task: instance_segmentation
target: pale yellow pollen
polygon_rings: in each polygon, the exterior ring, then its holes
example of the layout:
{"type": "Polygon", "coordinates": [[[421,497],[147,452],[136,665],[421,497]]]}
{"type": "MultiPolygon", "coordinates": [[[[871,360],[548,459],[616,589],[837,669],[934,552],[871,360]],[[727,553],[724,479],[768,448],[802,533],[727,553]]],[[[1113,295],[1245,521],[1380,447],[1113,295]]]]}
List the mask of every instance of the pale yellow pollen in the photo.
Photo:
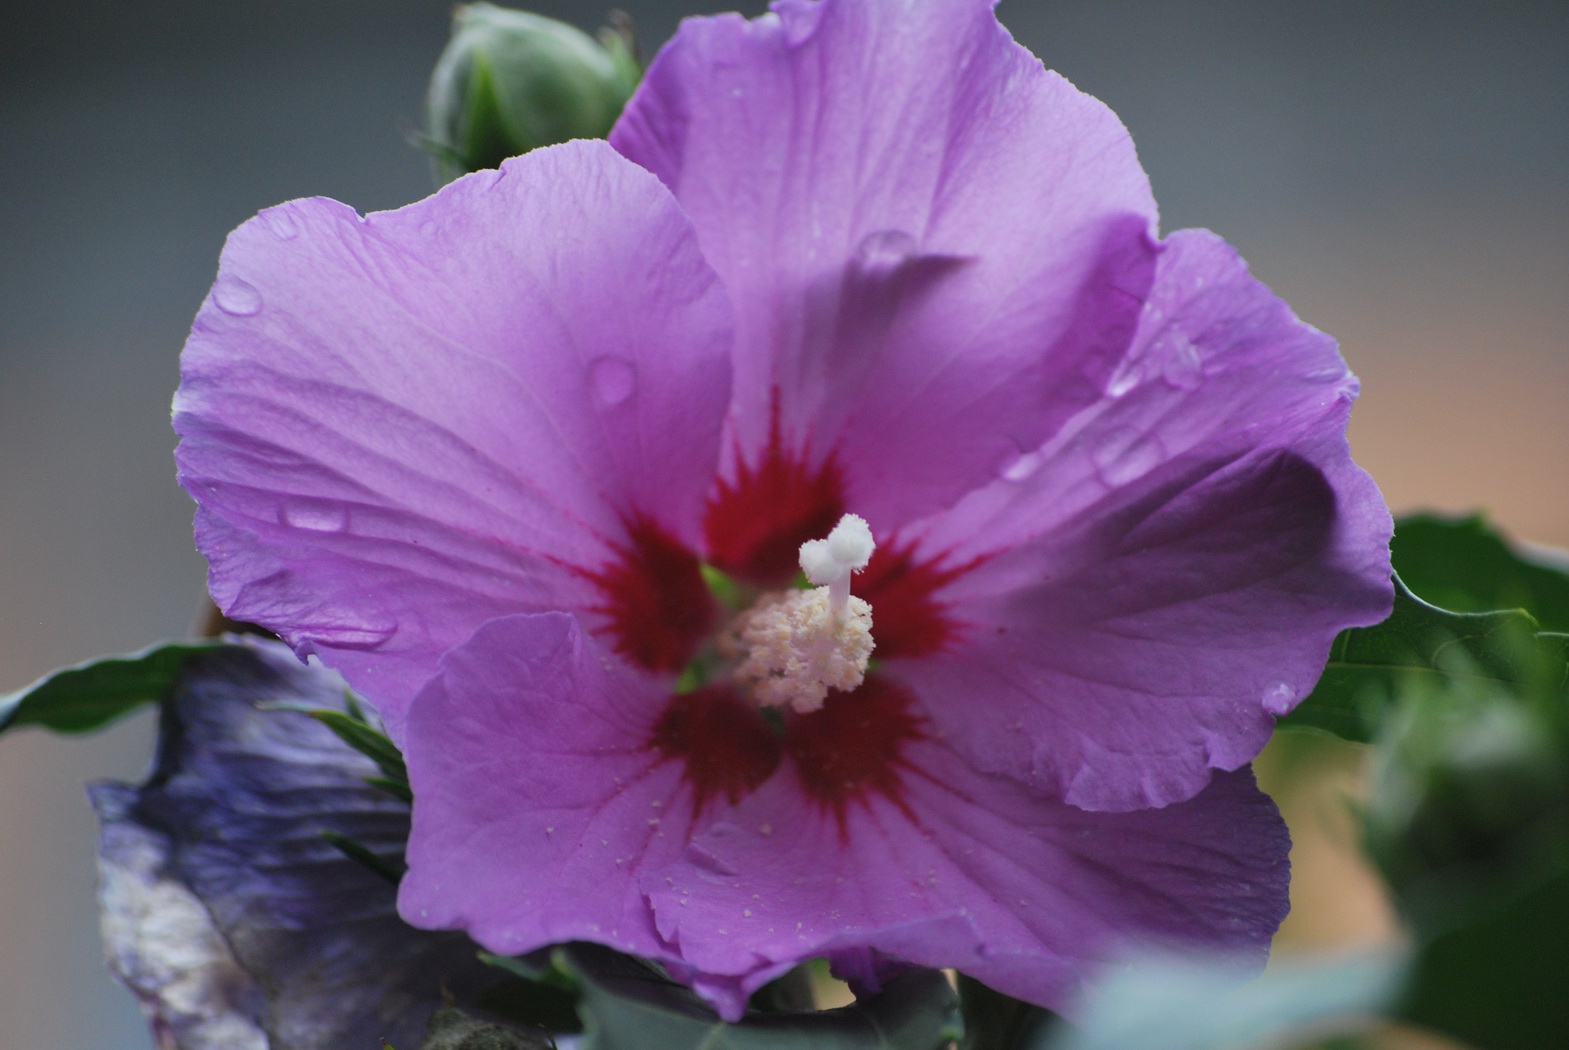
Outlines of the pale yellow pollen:
{"type": "Polygon", "coordinates": [[[802,714],[821,709],[830,690],[852,691],[863,682],[873,647],[871,605],[849,593],[851,573],[866,567],[875,545],[868,524],[856,515],[845,515],[826,539],[809,541],[801,547],[800,563],[815,589],[775,592],[763,595],[752,607],[738,616],[720,642],[721,652],[738,662],[733,673],[761,706],[788,707],[802,714]]]}
{"type": "Polygon", "coordinates": [[[807,590],[767,593],[754,606],[739,616],[731,628],[739,651],[744,657],[734,671],[736,679],[750,686],[755,701],[764,706],[788,706],[802,714],[822,708],[830,689],[850,691],[862,684],[873,647],[871,606],[862,599],[850,595],[844,615],[835,616],[829,586],[807,590]]]}

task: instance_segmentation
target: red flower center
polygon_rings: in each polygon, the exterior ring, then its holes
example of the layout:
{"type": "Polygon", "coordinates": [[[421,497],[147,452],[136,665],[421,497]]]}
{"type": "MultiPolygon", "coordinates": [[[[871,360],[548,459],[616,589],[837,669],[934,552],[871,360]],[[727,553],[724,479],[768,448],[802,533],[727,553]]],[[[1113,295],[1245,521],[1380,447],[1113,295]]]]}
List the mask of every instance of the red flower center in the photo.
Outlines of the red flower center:
{"type": "Polygon", "coordinates": [[[850,807],[880,796],[892,801],[914,819],[903,800],[903,779],[910,768],[903,758],[904,745],[925,735],[909,694],[885,679],[872,674],[856,691],[832,694],[822,709],[808,714],[789,714],[777,733],[758,710],[730,685],[717,685],[674,696],[653,731],[649,745],[663,757],[683,763],[683,778],[692,790],[694,814],[700,814],[712,800],[722,797],[734,805],[772,776],[783,757],[793,762],[806,793],[847,832],[850,807]]]}
{"type": "Polygon", "coordinates": [[[920,720],[913,712],[913,698],[905,691],[873,673],[853,692],[831,694],[823,709],[807,714],[788,717],[784,746],[810,796],[836,818],[842,836],[847,832],[847,814],[852,803],[866,804],[874,794],[885,797],[903,809],[912,821],[916,819],[903,802],[903,775],[909,768],[903,757],[904,744],[924,736],[920,720]]]}
{"type": "Polygon", "coordinates": [[[721,480],[709,503],[704,525],[710,563],[738,580],[758,586],[776,587],[788,584],[799,571],[798,555],[801,543],[825,536],[845,513],[840,472],[831,459],[815,470],[789,456],[775,440],[755,465],[742,462],[733,480],[721,480]]]}
{"type": "Polygon", "coordinates": [[[701,575],[698,557],[649,520],[638,518],[628,524],[628,544],[617,549],[618,558],[596,570],[583,570],[584,575],[598,584],[605,601],[590,610],[605,617],[605,631],[617,651],[632,662],[653,671],[678,672],[685,667],[718,622],[718,608],[701,575]]]}
{"type": "Polygon", "coordinates": [[[694,794],[694,813],[700,813],[712,799],[723,796],[733,805],[768,779],[780,761],[780,741],[759,711],[745,700],[735,688],[727,685],[715,685],[674,696],[655,728],[650,743],[663,757],[684,762],[684,778],[694,794]]]}
{"type": "MultiPolygon", "coordinates": [[[[697,815],[718,798],[734,805],[771,777],[784,758],[792,762],[806,791],[845,831],[851,806],[881,796],[903,807],[904,745],[924,735],[911,695],[875,673],[850,692],[831,691],[822,709],[808,713],[788,712],[773,725],[735,683],[720,680],[672,697],[652,731],[648,747],[663,759],[681,762],[697,815]]],[[[797,575],[801,544],[827,535],[845,513],[842,476],[832,455],[816,468],[785,449],[776,424],[769,446],[751,463],[743,459],[733,479],[718,481],[703,524],[709,562],[739,581],[762,587],[782,587],[797,575]]],[[[625,658],[649,671],[680,672],[715,634],[719,610],[703,579],[700,558],[647,519],[628,524],[628,541],[609,565],[587,573],[605,597],[594,610],[605,617],[602,629],[625,658]]],[[[936,653],[959,637],[959,626],[935,593],[973,566],[941,568],[891,537],[878,546],[864,572],[851,581],[854,594],[872,604],[874,661],[936,653]]]]}

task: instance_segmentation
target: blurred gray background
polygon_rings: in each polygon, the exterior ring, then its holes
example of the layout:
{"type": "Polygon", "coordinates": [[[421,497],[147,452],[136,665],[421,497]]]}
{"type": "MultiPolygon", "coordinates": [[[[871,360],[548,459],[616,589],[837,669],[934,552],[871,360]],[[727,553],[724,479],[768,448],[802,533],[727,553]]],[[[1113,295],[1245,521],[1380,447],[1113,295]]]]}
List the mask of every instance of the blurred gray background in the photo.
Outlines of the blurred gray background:
{"type": "MultiPolygon", "coordinates": [[[[1164,228],[1205,225],[1227,236],[1304,318],[1337,336],[1366,387],[1353,427],[1353,445],[1397,509],[1485,507],[1520,537],[1569,546],[1569,195],[1569,4],[1362,0],[1004,0],[999,14],[1025,45],[1117,111],[1132,130],[1162,206],[1164,228]]],[[[189,540],[190,506],[173,482],[167,414],[183,335],[210,282],[225,233],[260,208],[292,197],[327,194],[363,210],[393,208],[430,192],[426,162],[404,140],[417,123],[424,80],[445,39],[450,0],[86,0],[6,6],[0,14],[0,693],[19,687],[57,665],[187,632],[198,611],[204,569],[189,540]]],[[[88,779],[138,777],[149,755],[150,724],[142,718],[89,740],[59,740],[29,729],[0,739],[0,1050],[148,1048],[136,1005],[103,971],[94,915],[93,824],[81,788],[88,779]]],[[[651,52],[689,8],[628,0],[651,52]]],[[[610,4],[541,2],[534,9],[593,28],[610,4]]]]}

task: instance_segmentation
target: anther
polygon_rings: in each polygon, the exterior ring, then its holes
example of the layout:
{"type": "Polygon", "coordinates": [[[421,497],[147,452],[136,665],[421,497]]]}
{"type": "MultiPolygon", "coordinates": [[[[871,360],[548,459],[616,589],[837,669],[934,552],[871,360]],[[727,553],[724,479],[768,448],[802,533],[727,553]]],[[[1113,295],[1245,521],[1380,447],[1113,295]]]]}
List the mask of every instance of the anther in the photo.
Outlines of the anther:
{"type": "Polygon", "coordinates": [[[851,574],[867,566],[875,546],[868,524],[857,515],[845,515],[827,538],[802,544],[799,561],[809,581],[819,586],[809,591],[795,590],[766,594],[736,619],[722,646],[739,659],[734,676],[749,685],[755,701],[764,706],[787,706],[802,714],[822,708],[829,690],[853,690],[863,682],[873,644],[871,606],[849,593],[851,574]]]}

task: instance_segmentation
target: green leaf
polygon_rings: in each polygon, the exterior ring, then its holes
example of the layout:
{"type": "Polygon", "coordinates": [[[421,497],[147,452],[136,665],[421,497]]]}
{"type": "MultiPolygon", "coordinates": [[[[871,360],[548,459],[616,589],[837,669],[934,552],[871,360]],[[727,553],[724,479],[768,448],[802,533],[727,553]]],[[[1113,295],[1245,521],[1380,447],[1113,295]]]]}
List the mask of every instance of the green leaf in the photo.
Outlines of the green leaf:
{"type": "Polygon", "coordinates": [[[1480,612],[1519,608],[1528,611],[1545,631],[1569,633],[1569,555],[1558,552],[1528,550],[1516,545],[1492,527],[1482,516],[1450,517],[1423,514],[1406,517],[1398,522],[1391,548],[1395,568],[1410,589],[1430,603],[1459,612],[1480,612]]]}
{"type": "Polygon", "coordinates": [[[964,1027],[964,1037],[960,1045],[961,1050],[1014,1050],[1034,1045],[1054,1019],[1054,1015],[1044,1008],[1018,1000],[992,989],[981,982],[961,973],[957,981],[964,1027]]]}
{"type": "Polygon", "coordinates": [[[841,1009],[798,1014],[756,1013],[733,1025],[722,1021],[694,993],[637,960],[590,945],[574,945],[562,951],[563,964],[582,980],[584,992],[580,1008],[584,1026],[583,1050],[936,1050],[952,1039],[958,1026],[955,995],[940,971],[915,970],[888,983],[882,994],[841,1009]]]}
{"type": "Polygon", "coordinates": [[[143,705],[159,703],[169,694],[189,658],[227,645],[221,642],[191,642],[183,643],[164,643],[133,654],[103,658],[56,672],[11,695],[0,698],[0,732],[18,726],[35,725],[66,733],[82,733],[103,727],[127,715],[143,705]]]}
{"type": "Polygon", "coordinates": [[[1417,956],[1409,992],[1397,1012],[1400,1018],[1447,1034],[1481,1050],[1562,1050],[1569,1030],[1569,952],[1565,946],[1565,931],[1569,931],[1569,869],[1459,928],[1434,938],[1417,956]]]}
{"type": "Polygon", "coordinates": [[[1310,696],[1279,722],[1283,726],[1308,726],[1323,729],[1352,741],[1370,742],[1382,715],[1404,683],[1462,678],[1475,682],[1494,682],[1513,688],[1552,678],[1560,689],[1569,676],[1566,640],[1563,636],[1539,634],[1537,622],[1523,610],[1460,614],[1439,608],[1417,598],[1397,575],[1392,616],[1377,626],[1345,630],[1333,643],[1326,670],[1310,696]]]}

